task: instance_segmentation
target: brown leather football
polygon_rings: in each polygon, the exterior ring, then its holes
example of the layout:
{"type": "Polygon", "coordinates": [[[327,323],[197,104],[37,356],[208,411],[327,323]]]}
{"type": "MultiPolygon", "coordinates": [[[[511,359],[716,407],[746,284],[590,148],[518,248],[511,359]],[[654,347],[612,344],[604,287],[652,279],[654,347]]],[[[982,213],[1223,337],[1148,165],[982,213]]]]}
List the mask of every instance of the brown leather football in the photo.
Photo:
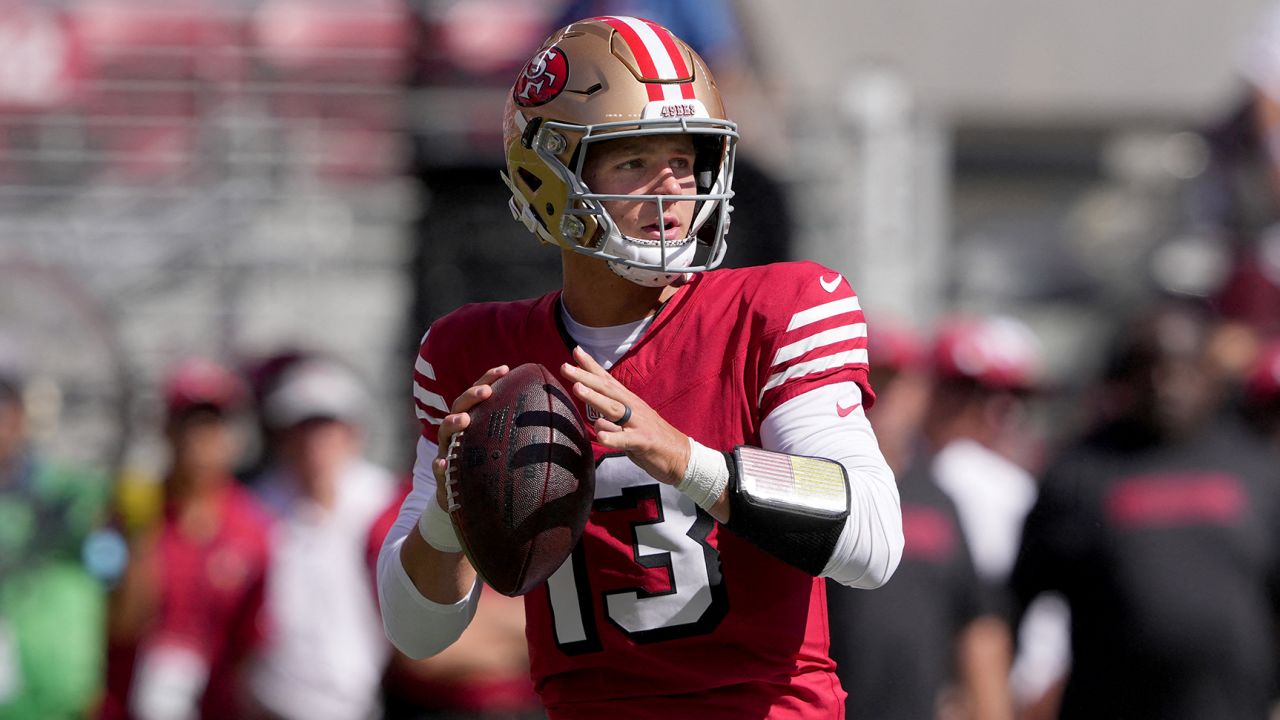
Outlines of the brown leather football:
{"type": "Polygon", "coordinates": [[[538,363],[517,366],[493,384],[493,395],[472,409],[470,427],[456,435],[450,457],[447,485],[452,523],[470,561],[485,583],[507,596],[523,595],[544,581],[564,563],[582,535],[594,497],[594,458],[580,414],[567,392],[551,372],[538,363]]]}

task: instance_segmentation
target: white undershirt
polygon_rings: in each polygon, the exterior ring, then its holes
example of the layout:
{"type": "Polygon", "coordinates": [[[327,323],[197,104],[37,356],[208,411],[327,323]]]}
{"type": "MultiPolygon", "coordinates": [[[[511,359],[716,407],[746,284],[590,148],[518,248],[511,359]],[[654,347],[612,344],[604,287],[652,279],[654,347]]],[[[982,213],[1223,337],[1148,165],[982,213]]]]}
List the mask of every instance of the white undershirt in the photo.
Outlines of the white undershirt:
{"type": "Polygon", "coordinates": [[[637,321],[614,326],[594,327],[581,324],[575,320],[561,302],[561,316],[568,334],[590,355],[606,369],[611,368],[640,338],[655,315],[649,315],[637,321]]]}
{"type": "MultiPolygon", "coordinates": [[[[900,562],[903,545],[900,502],[894,476],[883,457],[872,428],[861,407],[836,421],[836,407],[858,407],[862,401],[861,391],[853,381],[822,386],[784,402],[763,419],[760,432],[763,449],[834,460],[844,465],[850,481],[851,507],[846,525],[822,574],[848,586],[870,588],[884,584],[900,562]]],[[[474,585],[467,597],[452,605],[438,605],[419,594],[402,565],[398,554],[405,537],[416,528],[420,514],[435,497],[436,482],[429,466],[437,454],[437,445],[419,437],[412,489],[385,541],[378,560],[378,588],[386,634],[396,647],[413,658],[434,655],[457,639],[473,617],[480,593],[474,585]]],[[[605,328],[583,327],[562,311],[562,318],[571,337],[606,368],[612,365],[643,333],[648,320],[605,328]]]]}

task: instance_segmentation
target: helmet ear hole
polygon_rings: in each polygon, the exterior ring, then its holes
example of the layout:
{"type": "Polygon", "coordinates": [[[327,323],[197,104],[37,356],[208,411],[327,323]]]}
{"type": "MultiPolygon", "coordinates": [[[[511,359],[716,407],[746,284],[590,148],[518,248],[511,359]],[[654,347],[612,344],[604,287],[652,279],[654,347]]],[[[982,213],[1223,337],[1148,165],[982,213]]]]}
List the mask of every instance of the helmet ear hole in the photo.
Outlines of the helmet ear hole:
{"type": "Polygon", "coordinates": [[[528,187],[531,193],[536,193],[542,184],[542,180],[531,172],[525,168],[522,167],[517,169],[517,174],[522,182],[528,187]]]}
{"type": "Polygon", "coordinates": [[[550,217],[554,215],[555,211],[553,204],[549,202],[545,204],[545,214],[550,217]]]}

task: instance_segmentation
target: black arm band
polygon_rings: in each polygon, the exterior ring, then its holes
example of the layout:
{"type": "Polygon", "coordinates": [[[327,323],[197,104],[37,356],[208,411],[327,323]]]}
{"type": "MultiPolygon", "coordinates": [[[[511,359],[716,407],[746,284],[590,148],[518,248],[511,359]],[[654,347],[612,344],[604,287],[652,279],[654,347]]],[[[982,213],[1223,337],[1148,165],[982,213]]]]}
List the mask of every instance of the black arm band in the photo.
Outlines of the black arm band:
{"type": "MultiPolygon", "coordinates": [[[[793,456],[741,446],[731,453],[725,453],[729,471],[730,517],[727,528],[777,558],[814,576],[820,575],[834,551],[848,515],[848,489],[843,467],[833,461],[814,458],[799,458],[813,469],[815,463],[821,478],[842,482],[842,488],[833,488],[826,498],[810,502],[801,493],[781,498],[779,493],[761,492],[761,459],[776,466],[777,478],[785,484],[797,478],[785,476],[793,456]],[[843,492],[843,504],[833,496],[837,492],[843,492]]],[[[812,473],[799,473],[812,479],[812,473]]]]}

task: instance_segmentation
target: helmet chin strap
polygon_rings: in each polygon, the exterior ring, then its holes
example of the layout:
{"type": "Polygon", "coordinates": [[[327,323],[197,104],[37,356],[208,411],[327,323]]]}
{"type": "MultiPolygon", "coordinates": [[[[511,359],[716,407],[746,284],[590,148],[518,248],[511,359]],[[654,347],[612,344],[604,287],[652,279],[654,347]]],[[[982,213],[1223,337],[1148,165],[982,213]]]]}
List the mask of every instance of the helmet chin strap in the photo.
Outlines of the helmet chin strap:
{"type": "MultiPolygon", "coordinates": [[[[667,244],[666,271],[652,270],[634,267],[621,260],[610,260],[607,264],[614,273],[635,284],[647,287],[661,287],[673,284],[685,275],[681,270],[693,264],[697,246],[695,237],[691,234],[678,243],[667,244]]],[[[662,245],[645,243],[623,235],[615,230],[611,232],[605,246],[615,256],[649,265],[662,265],[662,245]]]]}

